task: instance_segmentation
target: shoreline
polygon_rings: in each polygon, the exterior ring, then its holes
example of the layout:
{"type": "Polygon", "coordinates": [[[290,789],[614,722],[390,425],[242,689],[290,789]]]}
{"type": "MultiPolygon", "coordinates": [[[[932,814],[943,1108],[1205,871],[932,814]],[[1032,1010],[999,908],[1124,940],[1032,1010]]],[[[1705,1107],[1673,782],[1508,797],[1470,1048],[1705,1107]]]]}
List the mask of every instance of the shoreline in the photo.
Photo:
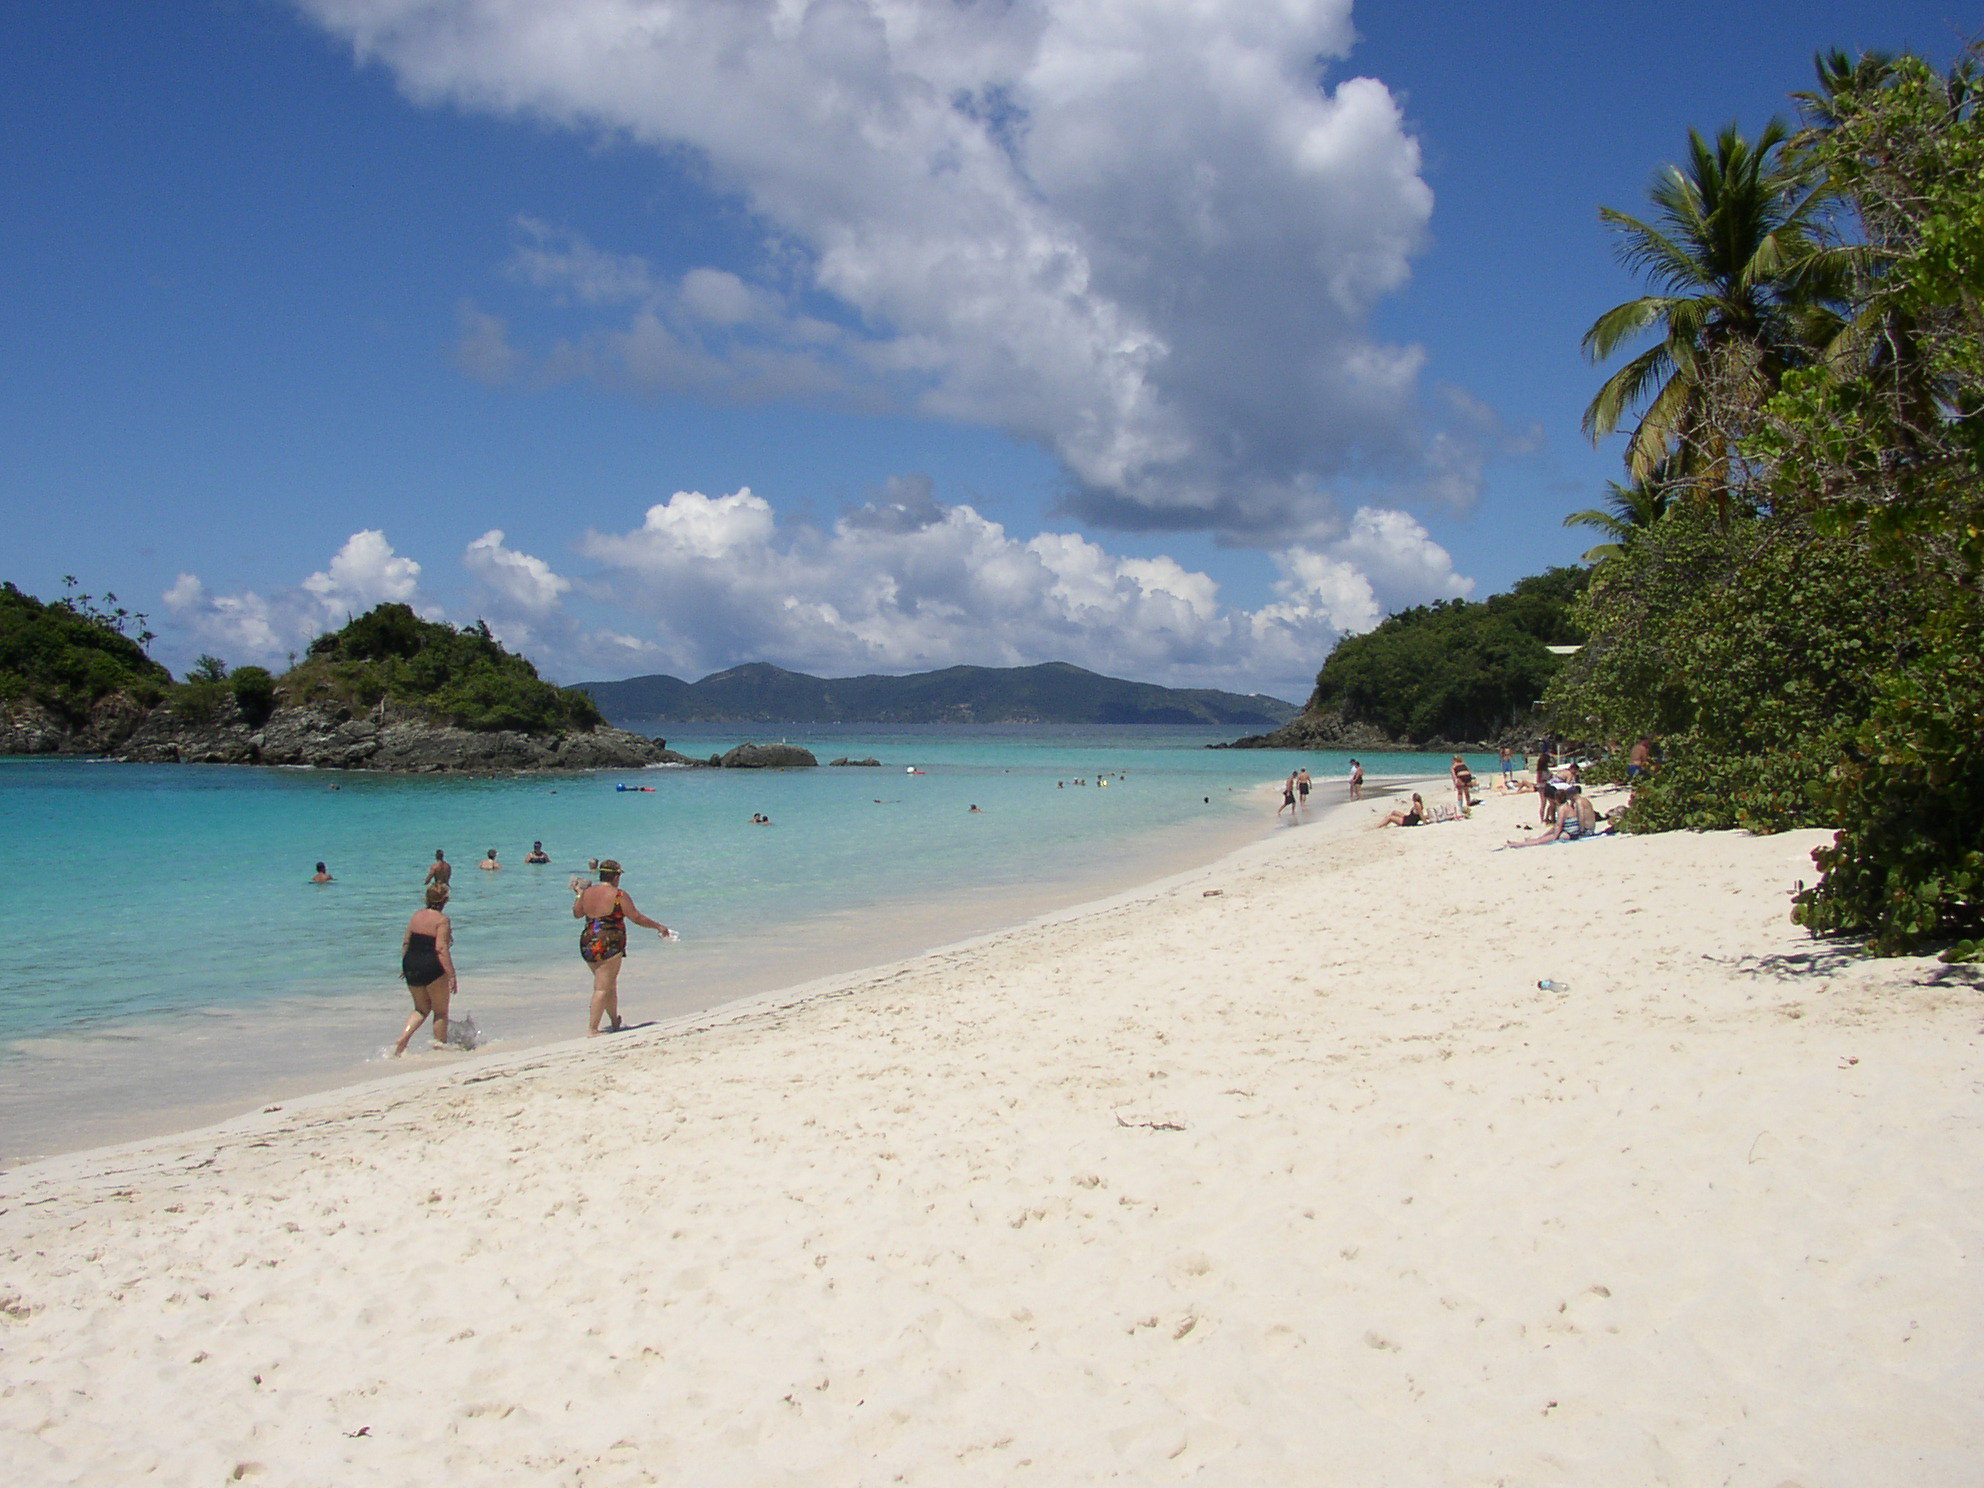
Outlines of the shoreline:
{"type": "MultiPolygon", "coordinates": [[[[387,1070],[255,1099],[278,1102],[271,1108],[241,1110],[194,1125],[173,1126],[117,1140],[0,1164],[0,1203],[14,1190],[16,1181],[39,1182],[67,1167],[85,1174],[100,1160],[142,1159],[159,1146],[186,1143],[198,1146],[264,1130],[263,1117],[280,1113],[290,1118],[402,1090],[433,1090],[501,1078],[622,1047],[646,1046],[770,1013],[793,1010],[898,976],[907,968],[979,950],[1008,937],[1075,922],[1185,887],[1231,863],[1238,871],[1275,852],[1292,830],[1270,828],[1219,848],[1215,857],[1145,877],[1142,868],[1128,869],[1129,883],[1066,885],[1066,892],[1085,895],[942,942],[773,986],[721,997],[720,1001],[632,1024],[620,1034],[600,1038],[561,1035],[511,1046],[492,1044],[469,1055],[443,1055],[431,1060],[378,1060],[387,1070]]],[[[1314,830],[1362,803],[1346,800],[1328,806],[1292,831],[1314,830]]],[[[1386,785],[1367,781],[1367,801],[1384,796],[1386,785]]],[[[1263,782],[1254,789],[1266,799],[1279,782],[1263,782]]],[[[583,1003],[575,992],[567,998],[583,1020],[583,1003]]],[[[539,987],[539,978],[526,974],[518,979],[539,987]]]]}
{"type": "Polygon", "coordinates": [[[1150,1481],[1301,1485],[1682,1482],[1969,1485],[1984,1463],[1984,1286],[1975,1175],[1984,1164],[1979,979],[1923,957],[1874,962],[1790,926],[1785,896],[1821,835],[1664,834],[1495,853],[1535,812],[1521,797],[1485,800],[1472,821],[1372,832],[1354,807],[1169,878],[927,954],[622,1037],[533,1051],[437,1078],[420,1072],[132,1148],[70,1155],[0,1176],[0,1429],[25,1477],[97,1485],[140,1477],[503,1483],[522,1476],[752,1485],[1150,1481]]]}
{"type": "MultiPolygon", "coordinates": [[[[135,1036],[118,1033],[42,1049],[64,1081],[65,1108],[90,1108],[93,1089],[128,1090],[131,1079],[157,1080],[159,1068],[206,1060],[203,1078],[223,1088],[197,1098],[165,1091],[143,1106],[79,1121],[68,1115],[59,1124],[74,1140],[46,1135],[58,1127],[52,1113],[37,1126],[17,1116],[0,1162],[0,1174],[66,1155],[120,1148],[225,1124],[268,1104],[329,1095],[407,1073],[441,1076],[505,1057],[528,1055],[575,1041],[563,1026],[583,1027],[583,998],[577,972],[562,958],[476,977],[457,1001],[458,1010],[478,1016],[485,1042],[475,1053],[425,1051],[419,1042],[403,1062],[381,1058],[406,1011],[403,997],[388,1004],[371,992],[279,997],[251,1007],[152,1015],[135,1036]],[[377,1023],[373,1051],[358,1062],[311,1060],[306,1046],[327,1036],[365,1043],[377,1023]],[[254,1062],[273,1048],[267,1067],[254,1062]],[[118,1072],[135,1057],[138,1070],[118,1072]]],[[[1277,824],[1238,804],[1216,826],[1178,824],[1146,835],[1123,860],[1053,876],[1029,887],[953,888],[925,897],[819,914],[805,922],[799,937],[762,945],[727,943],[657,950],[646,945],[622,975],[623,1002],[642,1031],[799,986],[848,977],[1013,929],[1215,862],[1247,843],[1276,836],[1277,824]]],[[[1265,800],[1272,783],[1256,781],[1247,794],[1265,800]]],[[[1311,807],[1317,822],[1336,806],[1311,807]]]]}

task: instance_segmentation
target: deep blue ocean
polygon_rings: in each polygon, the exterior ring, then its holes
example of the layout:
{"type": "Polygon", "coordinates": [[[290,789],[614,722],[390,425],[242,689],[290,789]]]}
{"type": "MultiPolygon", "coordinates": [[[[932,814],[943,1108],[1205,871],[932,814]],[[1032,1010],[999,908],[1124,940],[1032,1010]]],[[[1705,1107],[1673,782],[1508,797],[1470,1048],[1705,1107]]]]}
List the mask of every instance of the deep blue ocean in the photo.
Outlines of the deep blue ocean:
{"type": "MultiPolygon", "coordinates": [[[[374,1057],[408,1006],[396,980],[400,936],[437,847],[455,864],[451,907],[466,1004],[478,979],[512,987],[508,1034],[543,1034],[513,990],[552,973],[580,986],[568,879],[593,857],[619,858],[635,901],[684,935],[683,950],[637,940],[637,964],[652,976],[785,950],[793,980],[804,979],[808,935],[825,935],[858,963],[862,924],[888,924],[897,905],[941,906],[949,897],[1020,901],[1046,885],[1104,884],[1158,850],[1274,829],[1273,804],[1256,787],[1305,764],[1319,782],[1317,805],[1342,799],[1348,756],[1206,750],[1231,729],[960,726],[730,729],[670,728],[670,745],[698,757],[751,738],[805,745],[821,758],[874,755],[883,767],[772,771],[660,769],[567,776],[441,777],[215,766],[137,766],[78,760],[0,759],[0,1123],[36,1126],[42,1085],[144,1044],[154,1060],[184,1057],[189,1025],[208,1056],[234,1068],[230,1029],[249,1039],[257,1010],[283,1008],[282,1069],[342,1067],[374,1057]],[[504,868],[486,873],[474,865],[493,846],[504,868]],[[551,864],[522,862],[540,838],[551,864]],[[320,859],[337,881],[307,882],[320,859]]],[[[1440,756],[1363,756],[1368,775],[1443,773],[1440,756]]],[[[20,1152],[18,1141],[0,1124],[0,1158],[20,1152]]],[[[876,941],[877,959],[902,951],[899,941],[876,941]]]]}

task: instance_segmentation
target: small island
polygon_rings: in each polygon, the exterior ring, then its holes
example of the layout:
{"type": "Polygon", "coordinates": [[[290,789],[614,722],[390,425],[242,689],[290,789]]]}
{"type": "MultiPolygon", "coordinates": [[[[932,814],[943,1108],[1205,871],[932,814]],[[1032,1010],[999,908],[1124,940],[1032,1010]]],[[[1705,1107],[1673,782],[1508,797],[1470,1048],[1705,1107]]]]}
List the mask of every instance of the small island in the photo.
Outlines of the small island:
{"type": "Polygon", "coordinates": [[[588,695],[543,681],[530,661],[505,649],[482,621],[462,628],[420,618],[407,604],[385,603],[312,641],[304,658],[279,676],[255,665],[230,669],[208,656],[181,682],[145,652],[142,617],[95,604],[87,595],[45,603],[7,583],[0,587],[0,754],[94,754],[128,762],[254,764],[419,772],[630,768],[659,763],[704,764],[670,752],[661,742],[607,724],[588,695]]]}

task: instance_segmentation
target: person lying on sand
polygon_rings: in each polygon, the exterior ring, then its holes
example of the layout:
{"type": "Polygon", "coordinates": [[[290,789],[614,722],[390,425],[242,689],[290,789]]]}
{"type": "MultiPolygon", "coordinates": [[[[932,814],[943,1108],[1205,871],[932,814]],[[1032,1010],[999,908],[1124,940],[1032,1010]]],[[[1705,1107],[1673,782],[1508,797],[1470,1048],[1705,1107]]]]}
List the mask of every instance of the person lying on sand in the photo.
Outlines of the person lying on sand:
{"type": "Polygon", "coordinates": [[[1375,824],[1376,828],[1395,826],[1417,826],[1425,823],[1429,818],[1421,796],[1413,792],[1409,809],[1396,809],[1375,824]]]}

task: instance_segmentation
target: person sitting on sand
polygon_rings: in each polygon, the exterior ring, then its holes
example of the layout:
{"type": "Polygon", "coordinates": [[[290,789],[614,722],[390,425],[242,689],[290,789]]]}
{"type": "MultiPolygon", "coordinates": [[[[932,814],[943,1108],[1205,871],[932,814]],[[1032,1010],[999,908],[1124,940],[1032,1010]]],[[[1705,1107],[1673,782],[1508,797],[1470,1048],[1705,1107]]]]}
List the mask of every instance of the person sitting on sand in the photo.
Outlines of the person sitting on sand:
{"type": "Polygon", "coordinates": [[[1574,788],[1560,794],[1552,824],[1536,837],[1524,840],[1510,839],[1504,844],[1508,847],[1524,847],[1581,840],[1597,834],[1599,815],[1589,801],[1583,798],[1581,791],[1574,788]]]}
{"type": "Polygon", "coordinates": [[[541,841],[534,841],[531,851],[524,859],[525,864],[547,864],[551,861],[549,855],[545,852],[541,841]]]}
{"type": "Polygon", "coordinates": [[[1604,814],[1599,812],[1578,786],[1572,786],[1568,793],[1568,800],[1560,807],[1560,811],[1569,810],[1577,817],[1581,835],[1589,836],[1598,834],[1600,822],[1605,820],[1604,814]]]}
{"type": "Polygon", "coordinates": [[[315,864],[315,872],[310,882],[314,884],[320,884],[334,882],[334,878],[327,870],[326,864],[320,861],[315,864]]]}
{"type": "Polygon", "coordinates": [[[580,938],[581,955],[593,973],[593,991],[589,1010],[588,1037],[599,1035],[602,1018],[610,1020],[607,1032],[619,1032],[623,1026],[617,1002],[617,980],[627,949],[626,920],[657,930],[664,940],[670,935],[666,926],[642,914],[629,896],[619,887],[621,865],[611,858],[598,860],[601,883],[581,888],[575,895],[571,913],[584,922],[580,938]]]}
{"type": "Polygon", "coordinates": [[[1394,810],[1374,825],[1380,828],[1394,826],[1408,827],[1425,824],[1428,819],[1426,808],[1419,794],[1413,792],[1409,809],[1403,808],[1394,810]]]}
{"type": "Polygon", "coordinates": [[[429,885],[449,886],[453,867],[445,858],[444,850],[436,849],[434,862],[430,867],[423,882],[429,885]]]}
{"type": "Polygon", "coordinates": [[[499,871],[502,866],[497,860],[497,849],[493,847],[488,849],[486,857],[477,864],[478,868],[487,871],[499,871]]]}
{"type": "Polygon", "coordinates": [[[450,895],[446,884],[434,884],[425,889],[425,905],[410,917],[402,943],[402,972],[415,1006],[395,1046],[394,1058],[403,1055],[410,1041],[430,1012],[433,1017],[433,1049],[446,1048],[450,1000],[457,990],[457,978],[451,952],[453,927],[444,911],[450,895]]]}

